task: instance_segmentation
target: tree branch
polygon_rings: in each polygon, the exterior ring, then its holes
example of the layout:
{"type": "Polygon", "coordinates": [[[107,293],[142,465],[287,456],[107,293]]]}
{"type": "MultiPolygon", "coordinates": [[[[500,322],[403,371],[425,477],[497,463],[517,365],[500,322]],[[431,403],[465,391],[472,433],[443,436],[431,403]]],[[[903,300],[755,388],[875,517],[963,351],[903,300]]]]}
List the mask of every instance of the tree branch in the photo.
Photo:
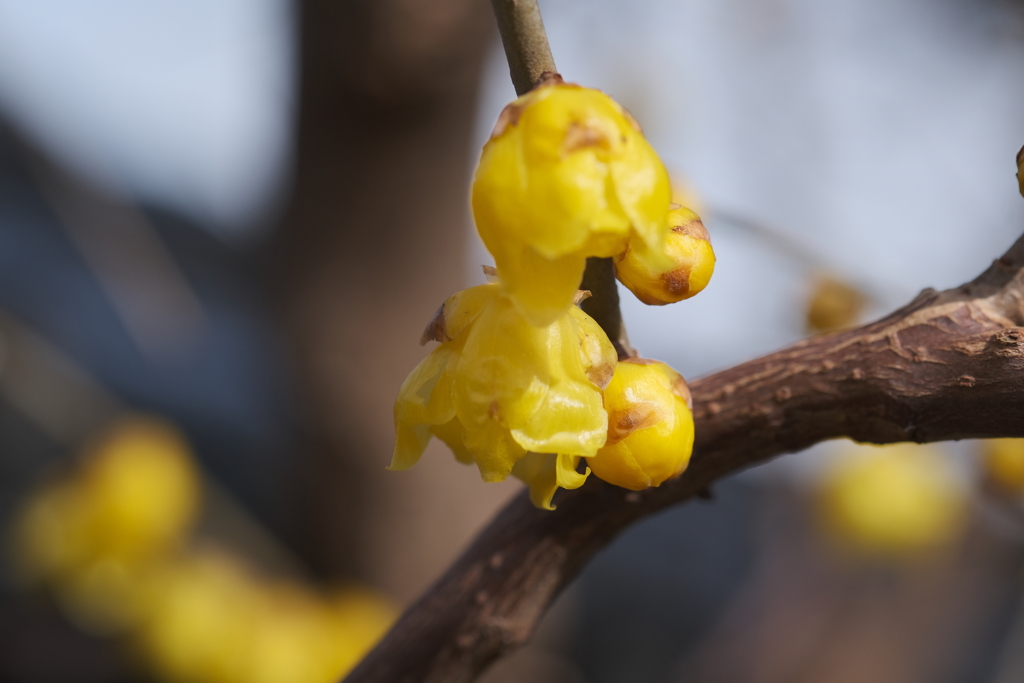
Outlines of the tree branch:
{"type": "Polygon", "coordinates": [[[560,492],[555,512],[534,509],[525,493],[513,500],[423,598],[409,609],[386,638],[346,679],[350,683],[470,681],[495,659],[524,643],[551,602],[592,556],[632,522],[691,498],[720,478],[785,453],[797,451],[824,440],[845,437],[872,443],[925,442],[967,438],[1024,437],[1024,277],[1024,236],[983,274],[961,287],[943,292],[925,290],[911,303],[879,321],[855,329],[818,336],[692,383],[697,440],[689,469],[677,479],[636,494],[591,478],[580,490],[560,492]]]}

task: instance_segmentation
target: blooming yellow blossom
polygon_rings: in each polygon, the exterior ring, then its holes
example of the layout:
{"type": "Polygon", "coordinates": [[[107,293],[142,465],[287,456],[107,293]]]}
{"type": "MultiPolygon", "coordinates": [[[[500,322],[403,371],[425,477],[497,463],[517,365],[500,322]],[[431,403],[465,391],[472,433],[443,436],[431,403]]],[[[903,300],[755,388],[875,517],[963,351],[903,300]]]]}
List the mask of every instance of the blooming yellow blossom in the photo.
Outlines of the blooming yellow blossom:
{"type": "Polygon", "coordinates": [[[667,269],[671,264],[661,251],[669,228],[667,218],[671,193],[668,173],[631,116],[611,98],[597,90],[551,81],[527,93],[506,107],[484,149],[472,186],[472,206],[479,234],[495,259],[504,287],[524,317],[534,325],[550,325],[569,307],[582,278],[586,257],[612,257],[624,251],[629,243],[642,243],[646,248],[638,251],[652,270],[667,269]]]}
{"type": "Polygon", "coordinates": [[[650,305],[663,305],[677,302],[694,296],[706,287],[714,270],[715,258],[708,233],[697,214],[685,207],[676,207],[669,214],[670,231],[663,249],[664,253],[671,259],[671,267],[651,269],[650,264],[654,261],[645,254],[650,248],[643,242],[634,241],[626,251],[614,258],[617,278],[644,303],[650,305]]]}
{"type": "Polygon", "coordinates": [[[432,435],[444,441],[462,463],[476,462],[484,481],[503,481],[528,451],[576,456],[593,455],[606,442],[608,416],[603,408],[601,390],[610,379],[616,358],[615,350],[596,322],[573,305],[548,326],[531,326],[496,282],[464,290],[448,299],[428,328],[424,336],[441,342],[407,378],[395,403],[396,445],[390,469],[407,469],[417,462],[432,435]]]}
{"type": "Polygon", "coordinates": [[[605,403],[609,416],[609,430],[607,444],[588,463],[595,476],[607,482],[632,490],[640,490],[660,484],[681,474],[688,465],[694,441],[694,425],[689,402],[689,392],[681,375],[664,363],[643,359],[631,358],[618,363],[612,380],[605,391],[605,403]]]}
{"type": "Polygon", "coordinates": [[[1024,493],[1024,439],[1016,438],[1006,438],[1002,439],[989,439],[981,442],[983,468],[987,478],[998,487],[1010,493],[1024,493]]]}
{"type": "Polygon", "coordinates": [[[43,578],[61,576],[90,564],[101,558],[129,564],[143,562],[166,551],[180,542],[195,516],[198,506],[199,480],[184,438],[170,424],[150,418],[127,418],[114,425],[84,456],[75,479],[54,484],[30,499],[16,526],[17,551],[22,565],[30,574],[43,578]]]}
{"type": "Polygon", "coordinates": [[[882,447],[863,447],[854,451],[830,473],[825,482],[820,500],[827,526],[839,537],[866,551],[887,554],[902,554],[940,545],[955,538],[964,525],[967,510],[964,491],[958,487],[943,458],[930,447],[906,444],[882,447]]]}

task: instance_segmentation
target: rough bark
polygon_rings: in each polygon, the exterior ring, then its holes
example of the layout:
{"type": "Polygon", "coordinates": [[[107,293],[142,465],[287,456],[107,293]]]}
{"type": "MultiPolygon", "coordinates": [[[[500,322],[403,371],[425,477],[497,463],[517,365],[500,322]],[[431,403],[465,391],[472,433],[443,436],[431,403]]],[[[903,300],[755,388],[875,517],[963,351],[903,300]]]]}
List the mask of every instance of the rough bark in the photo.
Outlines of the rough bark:
{"type": "Polygon", "coordinates": [[[796,451],[827,439],[846,437],[871,443],[926,442],[966,438],[1024,437],[1024,280],[1024,236],[976,280],[945,292],[926,290],[907,305],[879,321],[858,328],[809,338],[785,349],[692,383],[697,438],[690,466],[680,478],[644,492],[629,492],[592,478],[580,490],[561,492],[555,512],[534,509],[524,493],[511,502],[439,581],[405,613],[391,632],[346,680],[350,683],[470,681],[499,656],[524,643],[551,602],[592,556],[632,522],[703,493],[717,479],[785,453],[796,451]]]}

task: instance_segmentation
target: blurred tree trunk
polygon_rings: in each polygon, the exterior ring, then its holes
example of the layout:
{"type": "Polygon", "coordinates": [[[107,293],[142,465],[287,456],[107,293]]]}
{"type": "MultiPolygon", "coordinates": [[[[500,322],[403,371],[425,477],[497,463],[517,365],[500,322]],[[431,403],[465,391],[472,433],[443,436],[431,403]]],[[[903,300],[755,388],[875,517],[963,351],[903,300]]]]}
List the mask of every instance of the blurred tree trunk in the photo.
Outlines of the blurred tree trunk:
{"type": "Polygon", "coordinates": [[[402,599],[411,598],[446,565],[456,550],[508,493],[508,489],[459,485],[477,474],[429,450],[426,463],[407,473],[385,473],[393,444],[391,406],[402,380],[426,352],[416,345],[423,327],[443,300],[465,284],[468,180],[475,153],[470,146],[481,63],[492,34],[489,4],[478,0],[307,0],[301,3],[300,93],[293,193],[272,252],[278,306],[290,349],[308,444],[294,459],[296,494],[293,506],[297,548],[318,574],[369,577],[402,599]]]}

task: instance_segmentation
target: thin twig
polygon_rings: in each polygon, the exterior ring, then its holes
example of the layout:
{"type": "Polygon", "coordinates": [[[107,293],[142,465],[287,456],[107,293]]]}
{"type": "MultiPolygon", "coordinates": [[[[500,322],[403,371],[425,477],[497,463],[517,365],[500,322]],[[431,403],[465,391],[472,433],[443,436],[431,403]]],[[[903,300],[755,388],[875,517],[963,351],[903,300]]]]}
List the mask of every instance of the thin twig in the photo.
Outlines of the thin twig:
{"type": "Polygon", "coordinates": [[[547,38],[537,0],[492,0],[499,30],[509,66],[511,79],[517,94],[521,96],[543,81],[546,74],[553,74],[557,71],[547,38]]]}

